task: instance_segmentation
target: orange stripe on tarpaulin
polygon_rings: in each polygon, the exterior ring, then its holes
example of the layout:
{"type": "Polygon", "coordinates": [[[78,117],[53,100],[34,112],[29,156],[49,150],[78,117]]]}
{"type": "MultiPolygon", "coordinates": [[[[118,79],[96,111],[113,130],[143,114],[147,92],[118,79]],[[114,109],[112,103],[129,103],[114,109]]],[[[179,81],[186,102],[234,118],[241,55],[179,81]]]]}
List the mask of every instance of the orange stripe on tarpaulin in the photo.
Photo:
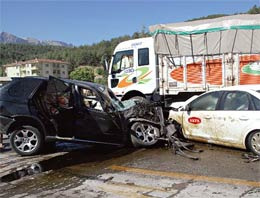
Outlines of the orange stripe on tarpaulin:
{"type": "Polygon", "coordinates": [[[243,73],[242,71],[242,67],[250,63],[250,62],[259,61],[260,59],[260,55],[253,55],[249,56],[244,56],[240,58],[240,83],[241,85],[246,84],[260,84],[260,76],[256,76],[248,74],[243,73]]]}
{"type": "MultiPolygon", "coordinates": [[[[210,60],[206,61],[206,79],[209,84],[216,85],[221,85],[222,83],[222,63],[221,59],[217,59],[213,60],[210,60]]],[[[242,71],[242,67],[252,62],[260,60],[260,55],[250,55],[246,56],[241,56],[240,59],[240,84],[260,84],[260,78],[259,76],[255,76],[243,73],[242,71]]],[[[201,62],[199,62],[195,63],[187,64],[187,79],[189,83],[197,84],[201,84],[202,82],[202,73],[201,62]]],[[[173,79],[179,81],[179,82],[183,82],[183,67],[179,67],[179,68],[173,70],[170,74],[173,79]]]]}
{"type": "MultiPolygon", "coordinates": [[[[206,76],[207,82],[213,85],[221,85],[222,83],[222,66],[221,59],[217,59],[213,60],[208,60],[206,63],[206,76]]],[[[197,84],[201,84],[202,82],[202,71],[201,62],[197,62],[199,63],[195,63],[187,64],[187,81],[190,83],[197,84]]],[[[172,78],[178,81],[183,82],[183,67],[179,67],[179,68],[173,70],[170,75],[171,75],[172,78]]]]}

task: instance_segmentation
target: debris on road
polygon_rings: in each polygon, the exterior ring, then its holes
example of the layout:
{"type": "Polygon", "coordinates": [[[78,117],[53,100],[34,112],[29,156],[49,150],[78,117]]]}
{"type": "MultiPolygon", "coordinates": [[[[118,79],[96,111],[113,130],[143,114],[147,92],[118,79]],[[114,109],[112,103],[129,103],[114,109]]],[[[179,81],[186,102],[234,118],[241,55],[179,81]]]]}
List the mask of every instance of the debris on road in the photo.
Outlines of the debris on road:
{"type": "Polygon", "coordinates": [[[253,162],[260,161],[260,155],[256,155],[251,153],[244,153],[243,155],[242,153],[242,158],[247,160],[244,161],[247,163],[253,162]]]}
{"type": "Polygon", "coordinates": [[[204,150],[198,150],[194,149],[194,144],[192,143],[187,142],[177,137],[178,135],[177,133],[178,131],[173,124],[169,124],[166,128],[167,133],[166,134],[167,138],[167,142],[166,146],[171,149],[174,154],[177,154],[184,157],[195,160],[199,160],[199,158],[197,157],[195,157],[184,152],[186,151],[194,153],[199,153],[203,151],[204,150]]]}

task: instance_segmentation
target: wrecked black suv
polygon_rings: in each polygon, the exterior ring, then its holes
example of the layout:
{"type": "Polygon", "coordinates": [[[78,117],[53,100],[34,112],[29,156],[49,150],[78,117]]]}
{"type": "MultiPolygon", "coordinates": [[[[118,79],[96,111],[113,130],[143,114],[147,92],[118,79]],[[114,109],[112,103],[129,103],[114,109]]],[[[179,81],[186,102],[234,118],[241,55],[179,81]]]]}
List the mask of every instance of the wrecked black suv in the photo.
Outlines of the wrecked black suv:
{"type": "Polygon", "coordinates": [[[161,130],[159,124],[158,108],[133,101],[126,101],[122,102],[117,99],[109,88],[94,83],[56,78],[52,77],[47,78],[35,77],[27,77],[23,78],[15,78],[8,84],[1,88],[0,103],[0,133],[5,133],[10,135],[10,142],[13,149],[20,155],[32,155],[36,154],[47,147],[51,142],[60,141],[68,141],[92,143],[99,144],[124,145],[131,141],[134,146],[150,146],[157,142],[161,130]]]}

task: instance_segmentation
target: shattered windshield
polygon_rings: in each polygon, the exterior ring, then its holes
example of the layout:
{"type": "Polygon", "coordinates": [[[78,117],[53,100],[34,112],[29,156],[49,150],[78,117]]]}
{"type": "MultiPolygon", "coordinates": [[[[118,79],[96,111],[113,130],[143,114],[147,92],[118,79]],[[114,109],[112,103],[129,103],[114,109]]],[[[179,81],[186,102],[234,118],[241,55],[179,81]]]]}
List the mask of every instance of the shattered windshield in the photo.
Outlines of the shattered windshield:
{"type": "Polygon", "coordinates": [[[121,101],[123,102],[119,101],[121,102],[122,106],[119,106],[117,110],[119,111],[123,111],[128,109],[136,105],[135,101],[133,100],[128,100],[124,101],[121,101]]]}
{"type": "Polygon", "coordinates": [[[108,96],[111,101],[112,106],[117,110],[115,111],[123,111],[128,109],[136,105],[136,103],[132,100],[121,101],[117,99],[113,92],[109,89],[105,89],[105,87],[103,87],[103,91],[102,92],[106,95],[108,96]]]}

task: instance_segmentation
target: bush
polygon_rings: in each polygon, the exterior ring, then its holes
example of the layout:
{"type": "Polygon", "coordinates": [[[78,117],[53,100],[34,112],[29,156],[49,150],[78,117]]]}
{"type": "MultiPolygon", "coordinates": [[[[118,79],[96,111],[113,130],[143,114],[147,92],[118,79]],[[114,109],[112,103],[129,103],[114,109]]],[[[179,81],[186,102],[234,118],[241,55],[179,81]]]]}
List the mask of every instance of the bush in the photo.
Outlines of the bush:
{"type": "Polygon", "coordinates": [[[104,69],[103,69],[99,67],[99,68],[96,69],[96,73],[99,75],[104,75],[105,71],[104,73],[104,69]]]}
{"type": "Polygon", "coordinates": [[[77,68],[73,71],[70,74],[70,78],[75,80],[79,80],[86,81],[94,82],[94,73],[93,69],[86,67],[80,67],[82,68],[77,68]]]}
{"type": "Polygon", "coordinates": [[[107,81],[107,76],[103,76],[103,78],[97,78],[95,79],[95,83],[96,83],[100,84],[108,86],[107,85],[107,83],[108,79],[107,81]]]}

